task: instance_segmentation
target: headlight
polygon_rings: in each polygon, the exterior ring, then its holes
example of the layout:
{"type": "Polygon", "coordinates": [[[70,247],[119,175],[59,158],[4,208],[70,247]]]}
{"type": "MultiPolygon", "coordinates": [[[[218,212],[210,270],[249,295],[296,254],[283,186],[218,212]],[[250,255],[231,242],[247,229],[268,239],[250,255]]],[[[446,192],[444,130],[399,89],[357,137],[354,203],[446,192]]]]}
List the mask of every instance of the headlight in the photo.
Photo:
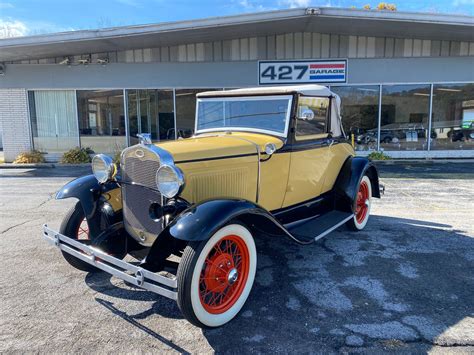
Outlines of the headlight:
{"type": "Polygon", "coordinates": [[[156,181],[157,187],[161,194],[167,198],[171,198],[179,194],[184,186],[184,178],[183,174],[180,169],[174,166],[166,165],[162,165],[158,170],[156,174],[156,181]]]}
{"type": "Polygon", "coordinates": [[[98,154],[93,157],[92,162],[92,167],[93,173],[99,183],[104,183],[112,179],[116,172],[116,167],[112,160],[109,156],[102,154],[98,154]]]}

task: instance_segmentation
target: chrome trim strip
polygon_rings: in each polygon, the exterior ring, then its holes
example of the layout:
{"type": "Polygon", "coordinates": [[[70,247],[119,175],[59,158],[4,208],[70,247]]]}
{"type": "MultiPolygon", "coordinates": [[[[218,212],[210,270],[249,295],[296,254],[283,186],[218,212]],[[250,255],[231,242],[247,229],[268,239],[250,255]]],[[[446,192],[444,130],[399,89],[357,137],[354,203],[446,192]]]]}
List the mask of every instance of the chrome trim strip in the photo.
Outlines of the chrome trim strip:
{"type": "Polygon", "coordinates": [[[322,238],[342,225],[354,217],[354,214],[351,214],[351,215],[327,230],[320,234],[314,238],[314,241],[316,241],[322,238]]]}
{"type": "Polygon", "coordinates": [[[43,227],[43,237],[47,242],[65,252],[116,277],[121,279],[134,285],[177,301],[177,291],[170,290],[162,287],[156,284],[160,284],[177,290],[177,281],[176,277],[172,278],[153,273],[147,270],[109,255],[93,247],[81,243],[75,240],[65,236],[51,229],[45,224],[43,227]]]}

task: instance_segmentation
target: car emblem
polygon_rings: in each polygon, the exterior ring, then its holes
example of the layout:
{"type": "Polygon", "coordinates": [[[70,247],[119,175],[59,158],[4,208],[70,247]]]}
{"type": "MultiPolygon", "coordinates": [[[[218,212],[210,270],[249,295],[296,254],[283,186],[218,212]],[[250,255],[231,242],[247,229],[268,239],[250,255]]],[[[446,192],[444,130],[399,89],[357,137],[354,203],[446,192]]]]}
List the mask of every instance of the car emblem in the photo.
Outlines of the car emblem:
{"type": "Polygon", "coordinates": [[[145,152],[143,150],[139,149],[140,150],[136,150],[135,153],[136,157],[141,158],[143,158],[145,154],[145,152]]]}

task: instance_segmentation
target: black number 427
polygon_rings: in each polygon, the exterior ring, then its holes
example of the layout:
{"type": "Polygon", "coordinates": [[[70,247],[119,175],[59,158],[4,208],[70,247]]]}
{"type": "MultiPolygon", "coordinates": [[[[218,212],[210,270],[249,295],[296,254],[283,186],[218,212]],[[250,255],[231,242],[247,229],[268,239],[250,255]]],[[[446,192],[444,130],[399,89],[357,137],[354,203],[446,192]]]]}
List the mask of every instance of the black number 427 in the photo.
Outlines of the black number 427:
{"type": "Polygon", "coordinates": [[[266,78],[270,80],[276,80],[274,79],[283,80],[299,80],[303,78],[308,69],[308,65],[296,65],[292,66],[288,65],[278,66],[278,70],[276,70],[275,66],[268,66],[261,74],[261,78],[266,78]],[[296,78],[292,77],[296,74],[296,78]]]}

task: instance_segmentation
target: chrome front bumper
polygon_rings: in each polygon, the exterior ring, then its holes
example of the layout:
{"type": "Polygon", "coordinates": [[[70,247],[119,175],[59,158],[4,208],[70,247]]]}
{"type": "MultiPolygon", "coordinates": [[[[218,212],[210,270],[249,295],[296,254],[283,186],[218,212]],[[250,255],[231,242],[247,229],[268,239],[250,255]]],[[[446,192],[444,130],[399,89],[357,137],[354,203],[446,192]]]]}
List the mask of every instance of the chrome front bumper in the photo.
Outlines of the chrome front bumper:
{"type": "Polygon", "coordinates": [[[129,283],[142,288],[177,301],[177,281],[176,277],[168,277],[151,272],[142,268],[109,255],[93,247],[81,243],[75,240],[65,236],[51,229],[47,225],[43,225],[43,236],[46,241],[52,245],[54,245],[64,252],[69,254],[112,275],[129,283]]]}

